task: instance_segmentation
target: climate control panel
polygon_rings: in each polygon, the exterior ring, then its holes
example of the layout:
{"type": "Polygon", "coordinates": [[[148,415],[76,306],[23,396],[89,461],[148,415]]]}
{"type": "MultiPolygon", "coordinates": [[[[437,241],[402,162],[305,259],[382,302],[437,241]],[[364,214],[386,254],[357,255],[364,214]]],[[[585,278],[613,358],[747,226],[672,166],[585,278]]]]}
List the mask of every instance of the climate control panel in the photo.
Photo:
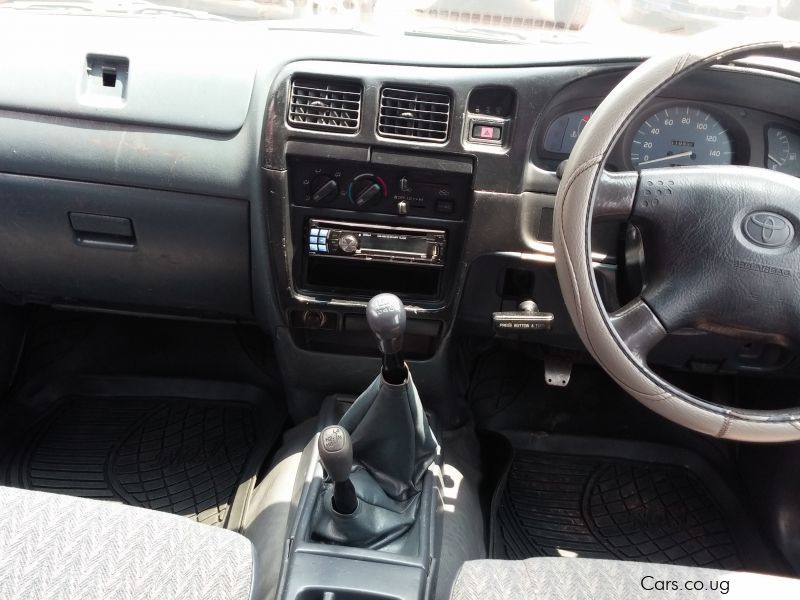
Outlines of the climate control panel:
{"type": "Polygon", "coordinates": [[[327,208],[368,213],[377,213],[451,220],[461,220],[465,218],[470,194],[470,176],[418,168],[406,168],[389,165],[379,165],[293,157],[289,162],[291,202],[295,205],[323,209],[327,208]]]}

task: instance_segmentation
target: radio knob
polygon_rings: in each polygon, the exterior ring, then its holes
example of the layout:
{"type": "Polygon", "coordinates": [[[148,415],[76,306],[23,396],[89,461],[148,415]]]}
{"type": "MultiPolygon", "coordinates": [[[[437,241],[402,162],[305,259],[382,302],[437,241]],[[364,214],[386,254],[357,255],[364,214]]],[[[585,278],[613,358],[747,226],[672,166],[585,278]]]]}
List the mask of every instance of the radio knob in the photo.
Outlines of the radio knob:
{"type": "Polygon", "coordinates": [[[319,175],[310,182],[309,191],[311,199],[315,204],[322,202],[328,201],[334,198],[338,192],[338,184],[334,179],[326,175],[319,175]]]}
{"type": "Polygon", "coordinates": [[[355,235],[351,234],[345,234],[340,237],[339,242],[339,246],[342,251],[346,253],[351,254],[355,253],[358,248],[358,240],[355,235]]]}

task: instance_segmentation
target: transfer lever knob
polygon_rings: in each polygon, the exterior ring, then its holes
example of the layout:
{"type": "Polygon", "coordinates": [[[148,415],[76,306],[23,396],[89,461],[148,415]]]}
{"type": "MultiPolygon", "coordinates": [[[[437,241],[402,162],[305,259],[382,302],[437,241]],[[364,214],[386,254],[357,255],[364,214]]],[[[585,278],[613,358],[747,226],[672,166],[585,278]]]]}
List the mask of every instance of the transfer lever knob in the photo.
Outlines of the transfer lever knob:
{"type": "Polygon", "coordinates": [[[378,340],[380,351],[385,355],[392,355],[401,353],[406,323],[406,315],[405,308],[400,298],[393,294],[383,293],[374,297],[369,301],[366,311],[368,324],[378,340]]]}
{"type": "Polygon", "coordinates": [[[338,425],[327,427],[320,432],[318,440],[318,450],[321,462],[328,475],[334,483],[334,489],[332,502],[334,510],[341,514],[351,514],[356,510],[358,502],[353,484],[350,480],[350,475],[353,463],[353,447],[349,432],[344,428],[338,425]]]}
{"type": "Polygon", "coordinates": [[[321,462],[331,479],[336,482],[341,482],[349,479],[353,461],[353,451],[351,438],[347,430],[338,425],[325,427],[320,434],[318,442],[318,448],[321,462]]]}

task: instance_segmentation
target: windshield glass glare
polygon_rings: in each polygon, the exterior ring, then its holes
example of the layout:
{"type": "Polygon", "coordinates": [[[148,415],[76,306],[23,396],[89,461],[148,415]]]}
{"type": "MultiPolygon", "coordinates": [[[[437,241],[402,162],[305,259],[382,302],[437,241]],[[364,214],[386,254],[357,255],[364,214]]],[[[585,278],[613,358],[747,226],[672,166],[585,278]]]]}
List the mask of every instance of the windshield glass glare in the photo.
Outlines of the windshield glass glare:
{"type": "Polygon", "coordinates": [[[302,29],[390,29],[410,34],[488,42],[524,43],[541,39],[543,34],[592,43],[629,37],[647,43],[648,36],[682,36],[694,34],[730,23],[743,22],[755,28],[769,28],[776,20],[800,22],[800,0],[399,0],[0,0],[0,8],[27,12],[83,14],[101,14],[115,16],[165,16],[229,20],[272,20],[276,27],[302,29]]]}

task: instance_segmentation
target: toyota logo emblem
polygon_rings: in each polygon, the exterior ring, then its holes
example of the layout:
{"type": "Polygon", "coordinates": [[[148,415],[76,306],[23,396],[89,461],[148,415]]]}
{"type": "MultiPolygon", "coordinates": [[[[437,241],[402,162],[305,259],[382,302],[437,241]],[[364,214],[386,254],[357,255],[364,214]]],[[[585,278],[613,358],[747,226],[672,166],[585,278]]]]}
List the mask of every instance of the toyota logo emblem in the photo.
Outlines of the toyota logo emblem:
{"type": "Polygon", "coordinates": [[[794,238],[794,229],[791,223],[787,218],[775,213],[764,211],[750,213],[745,219],[743,225],[743,232],[750,241],[760,246],[770,248],[776,248],[785,245],[794,238]]]}

